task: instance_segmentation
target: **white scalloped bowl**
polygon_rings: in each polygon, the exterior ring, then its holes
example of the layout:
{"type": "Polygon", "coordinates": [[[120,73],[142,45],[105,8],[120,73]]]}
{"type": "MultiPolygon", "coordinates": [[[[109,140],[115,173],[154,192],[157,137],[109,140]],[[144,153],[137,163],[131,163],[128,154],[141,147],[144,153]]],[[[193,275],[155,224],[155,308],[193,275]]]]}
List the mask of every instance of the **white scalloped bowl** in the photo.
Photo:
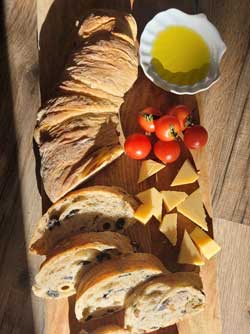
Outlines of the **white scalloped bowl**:
{"type": "Polygon", "coordinates": [[[226,46],[221,37],[218,31],[212,23],[207,18],[205,14],[190,15],[174,8],[158,13],[152,20],[147,23],[141,36],[139,54],[140,52],[140,63],[146,76],[156,85],[165,90],[178,94],[194,94],[206,90],[218,80],[220,75],[219,67],[221,59],[226,50],[226,46]],[[179,85],[172,83],[170,83],[160,77],[158,73],[155,70],[152,64],[152,57],[151,53],[154,40],[158,34],[170,26],[184,26],[193,30],[201,36],[209,48],[211,60],[209,70],[207,76],[202,80],[190,85],[179,85]]]}

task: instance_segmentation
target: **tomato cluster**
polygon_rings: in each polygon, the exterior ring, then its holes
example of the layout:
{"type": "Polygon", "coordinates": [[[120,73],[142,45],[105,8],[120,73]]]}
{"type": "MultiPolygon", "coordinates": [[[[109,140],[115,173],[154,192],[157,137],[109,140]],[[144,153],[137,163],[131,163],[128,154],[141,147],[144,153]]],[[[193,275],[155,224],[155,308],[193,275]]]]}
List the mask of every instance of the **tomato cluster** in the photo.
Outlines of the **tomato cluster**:
{"type": "Polygon", "coordinates": [[[127,155],[134,159],[142,159],[148,156],[152,149],[152,144],[150,138],[152,133],[155,133],[157,140],[153,146],[153,150],[156,157],[164,163],[170,163],[176,161],[180,154],[180,147],[178,139],[181,132],[184,131],[184,142],[187,148],[192,149],[198,149],[204,146],[208,139],[208,134],[205,128],[199,125],[193,125],[192,122],[191,113],[187,106],[183,105],[178,105],[168,110],[164,115],[158,108],[149,107],[143,110],[138,116],[138,122],[140,126],[147,134],[135,133],[127,137],[124,147],[127,155]]]}

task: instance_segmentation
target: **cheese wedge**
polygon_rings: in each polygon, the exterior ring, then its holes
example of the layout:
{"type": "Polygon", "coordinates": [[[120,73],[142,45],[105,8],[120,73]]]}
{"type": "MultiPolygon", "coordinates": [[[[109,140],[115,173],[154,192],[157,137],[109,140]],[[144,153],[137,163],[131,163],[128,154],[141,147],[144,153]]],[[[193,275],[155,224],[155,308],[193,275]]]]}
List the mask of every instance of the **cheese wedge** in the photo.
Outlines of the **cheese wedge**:
{"type": "Polygon", "coordinates": [[[173,214],[167,214],[164,216],[159,228],[159,229],[168,239],[173,246],[175,246],[177,242],[177,214],[175,213],[171,213],[173,214]]]}
{"type": "Polygon", "coordinates": [[[155,218],[159,221],[161,221],[162,217],[162,196],[160,192],[155,188],[154,187],[147,190],[137,194],[136,197],[144,204],[148,204],[152,206],[153,208],[153,214],[155,218]]]}
{"type": "Polygon", "coordinates": [[[179,212],[204,229],[204,230],[208,230],[206,219],[206,214],[204,209],[201,195],[200,188],[196,190],[189,196],[183,202],[177,206],[177,211],[179,212]]]}
{"type": "Polygon", "coordinates": [[[149,204],[142,204],[139,206],[134,214],[134,218],[136,219],[144,225],[148,223],[152,216],[154,212],[152,205],[148,203],[149,204]]]}
{"type": "Polygon", "coordinates": [[[195,182],[199,177],[198,175],[189,161],[190,160],[186,160],[178,172],[175,178],[171,184],[171,186],[176,186],[180,185],[189,184],[195,182]]]}
{"type": "Polygon", "coordinates": [[[161,191],[162,197],[163,197],[163,201],[165,205],[167,211],[171,211],[173,209],[185,200],[188,195],[184,192],[172,191],[161,191]]]}
{"type": "Polygon", "coordinates": [[[221,250],[221,247],[208,235],[203,231],[200,228],[196,227],[192,232],[190,235],[192,239],[202,254],[208,259],[210,259],[211,258],[221,250]]]}
{"type": "Polygon", "coordinates": [[[182,243],[180,248],[180,252],[178,258],[178,263],[183,264],[187,264],[198,265],[200,266],[205,264],[199,252],[189,235],[187,231],[185,229],[182,243]]]}
{"type": "Polygon", "coordinates": [[[136,183],[139,183],[143,181],[153,175],[160,171],[162,169],[166,167],[166,165],[159,163],[150,159],[142,162],[139,174],[138,182],[136,183]]]}

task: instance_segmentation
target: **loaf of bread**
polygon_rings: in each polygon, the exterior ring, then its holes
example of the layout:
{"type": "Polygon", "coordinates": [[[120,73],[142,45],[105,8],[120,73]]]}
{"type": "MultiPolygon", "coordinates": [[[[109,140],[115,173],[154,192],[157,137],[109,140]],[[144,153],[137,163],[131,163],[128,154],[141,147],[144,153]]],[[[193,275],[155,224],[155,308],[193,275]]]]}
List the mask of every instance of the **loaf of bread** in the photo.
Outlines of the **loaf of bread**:
{"type": "MultiPolygon", "coordinates": [[[[96,329],[91,331],[89,334],[131,334],[131,333],[117,325],[111,324],[110,325],[106,325],[101,327],[96,328],[96,329]]],[[[78,334],[87,334],[87,332],[83,330],[78,334]]]]}
{"type": "Polygon", "coordinates": [[[33,292],[38,296],[44,298],[51,298],[56,299],[68,297],[76,293],[76,290],[78,283],[81,279],[82,275],[93,266],[111,258],[124,254],[132,253],[133,249],[128,238],[120,234],[113,232],[91,232],[89,233],[82,233],[70,237],[58,243],[53,250],[42,264],[39,272],[35,278],[35,283],[33,287],[33,292]]]}
{"type": "Polygon", "coordinates": [[[51,99],[44,104],[38,113],[34,137],[39,147],[41,159],[41,174],[45,191],[52,202],[56,201],[122,154],[123,150],[119,138],[121,131],[119,120],[119,109],[123,101],[123,97],[133,84],[137,77],[138,60],[135,42],[137,29],[135,21],[131,15],[122,12],[107,10],[99,10],[92,13],[80,24],[75,48],[69,56],[65,69],[51,99]]]}
{"type": "Polygon", "coordinates": [[[142,284],[133,291],[126,299],[125,318],[124,323],[126,328],[134,334],[141,333],[148,333],[174,324],[179,321],[184,319],[190,315],[194,315],[203,310],[205,301],[205,296],[202,290],[202,284],[201,280],[197,274],[184,272],[186,273],[165,274],[158,277],[154,278],[147,282],[142,284]]]}
{"type": "Polygon", "coordinates": [[[69,194],[50,207],[38,222],[30,243],[30,251],[37,254],[44,255],[48,255],[57,243],[62,240],[80,232],[85,232],[114,231],[122,232],[129,226],[135,222],[134,215],[134,211],[138,205],[137,200],[132,196],[128,194],[121,188],[104,186],[94,186],[75,191],[69,194]]]}
{"type": "Polygon", "coordinates": [[[134,287],[152,277],[167,271],[158,258],[151,254],[141,253],[136,253],[119,257],[103,263],[90,269],[82,278],[82,279],[77,290],[75,309],[76,318],[82,322],[95,318],[101,317],[123,309],[126,296],[134,287]]]}

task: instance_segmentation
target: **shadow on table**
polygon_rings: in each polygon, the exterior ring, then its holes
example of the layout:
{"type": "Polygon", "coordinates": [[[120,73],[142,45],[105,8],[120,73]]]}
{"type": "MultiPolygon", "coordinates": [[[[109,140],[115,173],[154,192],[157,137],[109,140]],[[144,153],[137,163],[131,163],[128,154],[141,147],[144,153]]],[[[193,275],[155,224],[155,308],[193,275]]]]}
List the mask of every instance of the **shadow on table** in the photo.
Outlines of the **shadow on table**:
{"type": "Polygon", "coordinates": [[[1,21],[0,19],[0,43],[1,47],[0,56],[0,79],[1,83],[0,96],[0,202],[0,222],[1,226],[0,239],[0,280],[1,284],[0,295],[1,306],[0,319],[0,333],[8,334],[25,333],[34,334],[34,327],[31,298],[31,294],[29,274],[26,253],[21,188],[18,161],[18,145],[14,114],[14,104],[10,71],[7,37],[5,26],[5,16],[3,0],[0,4],[1,21]]]}

